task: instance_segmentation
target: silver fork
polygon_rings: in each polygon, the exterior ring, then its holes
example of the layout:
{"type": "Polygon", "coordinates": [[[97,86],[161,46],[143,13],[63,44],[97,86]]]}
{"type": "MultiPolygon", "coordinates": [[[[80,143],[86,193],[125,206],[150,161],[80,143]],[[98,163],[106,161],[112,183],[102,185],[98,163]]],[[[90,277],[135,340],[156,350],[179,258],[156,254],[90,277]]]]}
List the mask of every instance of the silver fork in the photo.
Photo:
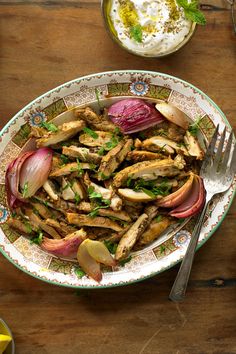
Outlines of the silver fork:
{"type": "Polygon", "coordinates": [[[197,223],[193,231],[192,237],[181,265],[172,288],[169,297],[173,301],[177,302],[184,299],[185,294],[191,270],[195,252],[203,222],[204,222],[204,217],[209,204],[212,198],[215,194],[222,193],[228,190],[233,181],[236,170],[236,149],[233,143],[233,133],[231,130],[224,152],[223,149],[225,144],[226,128],[224,130],[219,142],[218,147],[216,147],[216,143],[219,130],[219,124],[215,130],[214,134],[207,150],[200,172],[200,176],[203,178],[204,186],[206,190],[206,201],[197,223]]]}

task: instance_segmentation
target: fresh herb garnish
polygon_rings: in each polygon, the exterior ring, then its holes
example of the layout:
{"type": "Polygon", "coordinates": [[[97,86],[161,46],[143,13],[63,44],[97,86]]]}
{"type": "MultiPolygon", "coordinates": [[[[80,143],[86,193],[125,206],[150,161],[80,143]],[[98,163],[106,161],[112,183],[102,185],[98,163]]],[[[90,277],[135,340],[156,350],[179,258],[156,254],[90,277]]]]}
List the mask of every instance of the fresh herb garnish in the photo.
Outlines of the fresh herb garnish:
{"type": "Polygon", "coordinates": [[[158,215],[154,220],[158,223],[162,220],[162,215],[158,215]]]}
{"type": "Polygon", "coordinates": [[[77,157],[76,162],[77,160],[77,165],[78,177],[81,177],[84,171],[83,170],[80,163],[79,159],[77,157]]]}
{"type": "Polygon", "coordinates": [[[115,127],[113,134],[117,135],[121,134],[120,128],[119,127],[115,127]]]}
{"type": "Polygon", "coordinates": [[[81,269],[82,268],[77,267],[75,269],[74,267],[74,272],[78,278],[81,278],[87,274],[81,269]]]}
{"type": "Polygon", "coordinates": [[[102,194],[97,192],[96,193],[93,186],[89,186],[87,191],[88,193],[89,199],[96,199],[96,198],[100,199],[102,198],[102,194]]]}
{"type": "Polygon", "coordinates": [[[33,231],[31,226],[29,222],[25,221],[24,224],[26,228],[27,232],[28,234],[29,232],[29,234],[33,231]]]}
{"type": "Polygon", "coordinates": [[[22,195],[23,193],[23,198],[26,198],[28,191],[28,182],[25,182],[24,187],[23,185],[23,190],[22,195]]]}
{"type": "Polygon", "coordinates": [[[141,190],[146,194],[152,198],[155,198],[155,194],[150,190],[147,189],[143,187],[141,187],[141,190]]]}
{"type": "Polygon", "coordinates": [[[112,135],[111,140],[106,143],[98,150],[98,154],[101,156],[103,156],[105,152],[105,151],[109,151],[118,145],[122,138],[122,134],[119,128],[117,127],[116,126],[112,135]]]}
{"type": "Polygon", "coordinates": [[[93,186],[89,186],[87,193],[88,192],[89,199],[91,199],[96,203],[96,207],[88,214],[90,217],[94,217],[98,215],[99,209],[102,209],[109,208],[111,201],[107,199],[103,199],[101,193],[98,193],[95,191],[93,186]]]}
{"type": "Polygon", "coordinates": [[[103,108],[103,107],[100,101],[100,94],[101,94],[97,88],[95,88],[95,93],[98,106],[101,111],[103,108]]]}
{"type": "Polygon", "coordinates": [[[102,147],[100,147],[99,151],[98,149],[98,154],[99,156],[103,156],[105,152],[105,149],[103,145],[102,147]]]}
{"type": "Polygon", "coordinates": [[[176,0],[178,5],[184,9],[184,13],[186,18],[196,23],[201,25],[205,25],[206,23],[206,19],[203,13],[199,10],[198,6],[198,2],[197,0],[193,0],[190,2],[187,0],[176,0]]]}
{"type": "Polygon", "coordinates": [[[61,160],[64,166],[66,164],[69,162],[69,158],[65,155],[61,154],[60,157],[61,160]]]}
{"type": "Polygon", "coordinates": [[[58,131],[58,127],[54,124],[50,122],[42,122],[40,125],[40,127],[47,129],[47,130],[52,132],[56,132],[58,131]]]}
{"type": "Polygon", "coordinates": [[[104,209],[109,208],[109,205],[99,205],[95,207],[88,215],[88,216],[93,217],[97,216],[99,212],[100,209],[104,209]]]}
{"type": "Polygon", "coordinates": [[[189,126],[188,130],[192,136],[196,137],[200,129],[200,125],[199,127],[200,122],[202,119],[202,117],[199,117],[196,121],[189,126]]]}
{"type": "Polygon", "coordinates": [[[104,240],[104,244],[107,248],[111,254],[115,254],[117,249],[118,245],[117,243],[114,243],[108,240],[104,240]]]}
{"type": "Polygon", "coordinates": [[[64,186],[63,188],[62,186],[62,191],[63,191],[69,188],[70,186],[70,189],[72,185],[68,180],[67,182],[64,186]]]}
{"type": "Polygon", "coordinates": [[[97,172],[96,168],[97,170],[97,165],[96,165],[92,163],[89,164],[90,170],[94,170],[92,171],[97,172]]]}
{"type": "Polygon", "coordinates": [[[141,43],[142,43],[142,37],[143,33],[142,32],[142,28],[140,24],[137,24],[137,25],[130,27],[130,37],[136,41],[136,42],[141,43]]]}
{"type": "Polygon", "coordinates": [[[178,224],[180,224],[181,226],[182,222],[183,224],[186,219],[187,218],[185,218],[180,218],[182,219],[178,219],[178,224]]]}
{"type": "Polygon", "coordinates": [[[111,177],[106,175],[102,172],[100,172],[98,173],[99,177],[101,177],[102,180],[106,180],[110,178],[111,177]]]}
{"type": "Polygon", "coordinates": [[[142,191],[148,195],[152,198],[154,198],[159,195],[164,196],[170,194],[171,186],[171,185],[167,183],[168,182],[164,180],[159,184],[157,186],[155,181],[147,181],[141,178],[137,180],[128,179],[126,183],[128,187],[130,187],[136,191],[142,191]]]}
{"type": "Polygon", "coordinates": [[[144,140],[146,138],[144,133],[143,132],[139,132],[138,135],[140,138],[144,140]]]}
{"type": "Polygon", "coordinates": [[[81,199],[80,195],[76,192],[75,193],[75,198],[74,196],[75,204],[78,205],[81,200],[81,199]]]}
{"type": "Polygon", "coordinates": [[[36,244],[41,245],[41,244],[43,240],[43,232],[41,231],[39,231],[37,236],[31,238],[30,242],[31,244],[35,243],[36,244]]]}
{"type": "Polygon", "coordinates": [[[129,176],[126,183],[127,187],[130,187],[132,184],[132,178],[133,177],[129,176]]]}
{"type": "Polygon", "coordinates": [[[130,262],[132,258],[130,255],[128,258],[124,259],[119,261],[119,265],[123,267],[124,267],[126,263],[130,262]]]}
{"type": "Polygon", "coordinates": [[[84,126],[83,131],[89,135],[94,139],[97,139],[98,138],[98,134],[93,130],[87,127],[85,127],[84,126]]]}
{"type": "Polygon", "coordinates": [[[34,207],[33,208],[33,213],[39,216],[40,215],[38,210],[34,207]]]}
{"type": "Polygon", "coordinates": [[[109,151],[118,145],[119,141],[118,137],[114,136],[112,136],[111,140],[105,144],[105,150],[109,151]]]}

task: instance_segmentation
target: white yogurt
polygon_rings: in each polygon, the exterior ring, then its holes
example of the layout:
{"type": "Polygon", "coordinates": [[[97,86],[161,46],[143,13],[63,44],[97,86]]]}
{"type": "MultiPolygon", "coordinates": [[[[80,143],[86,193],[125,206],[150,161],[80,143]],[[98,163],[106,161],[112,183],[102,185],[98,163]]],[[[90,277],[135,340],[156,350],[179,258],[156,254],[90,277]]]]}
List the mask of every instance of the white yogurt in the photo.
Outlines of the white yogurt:
{"type": "Polygon", "coordinates": [[[186,19],[183,11],[174,0],[130,0],[126,1],[122,0],[112,0],[110,16],[117,34],[118,39],[122,42],[122,44],[130,50],[146,56],[154,56],[170,52],[176,48],[185,38],[189,33],[192,27],[192,22],[186,19]],[[121,7],[128,3],[134,7],[135,17],[142,29],[142,42],[140,43],[130,36],[130,30],[131,26],[124,19],[120,14],[121,7]]]}

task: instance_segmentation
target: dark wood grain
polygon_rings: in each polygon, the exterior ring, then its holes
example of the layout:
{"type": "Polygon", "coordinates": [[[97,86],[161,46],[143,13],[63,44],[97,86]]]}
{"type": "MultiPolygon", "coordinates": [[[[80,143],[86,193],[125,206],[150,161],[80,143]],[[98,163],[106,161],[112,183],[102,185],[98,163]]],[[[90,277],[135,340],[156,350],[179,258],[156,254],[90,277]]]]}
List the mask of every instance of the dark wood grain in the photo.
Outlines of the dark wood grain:
{"type": "MultiPolygon", "coordinates": [[[[14,333],[18,354],[137,354],[165,353],[188,354],[236,354],[236,313],[235,309],[236,297],[236,229],[235,225],[236,211],[236,203],[234,202],[227,216],[212,238],[202,247],[196,255],[185,302],[177,305],[169,301],[167,297],[176,274],[177,267],[144,282],[121,288],[90,291],[78,291],[50,285],[39,281],[21,272],[0,255],[0,316],[6,320],[14,333]]],[[[174,75],[191,82],[209,95],[221,108],[234,128],[236,128],[236,38],[233,34],[228,8],[225,1],[208,1],[218,7],[212,11],[206,11],[207,27],[199,27],[192,41],[178,53],[165,59],[157,60],[139,58],[125,52],[114,44],[105,31],[100,13],[99,0],[83,1],[43,1],[39,0],[29,1],[11,0],[13,1],[0,1],[1,50],[0,73],[0,114],[2,126],[20,109],[37,96],[58,85],[82,75],[102,71],[120,69],[145,69],[159,71],[174,75]]]]}

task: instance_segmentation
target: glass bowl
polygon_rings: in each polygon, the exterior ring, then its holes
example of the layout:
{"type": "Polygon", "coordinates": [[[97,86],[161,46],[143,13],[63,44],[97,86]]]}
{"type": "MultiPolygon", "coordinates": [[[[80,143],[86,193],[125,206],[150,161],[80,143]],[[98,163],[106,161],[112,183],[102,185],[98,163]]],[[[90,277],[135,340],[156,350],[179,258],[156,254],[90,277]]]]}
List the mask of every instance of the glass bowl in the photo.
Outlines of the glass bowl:
{"type": "Polygon", "coordinates": [[[109,15],[111,8],[111,0],[101,0],[101,9],[105,25],[105,27],[108,32],[110,36],[120,47],[133,54],[138,56],[150,58],[159,58],[167,56],[172,54],[176,52],[188,43],[192,37],[195,32],[196,28],[196,23],[192,22],[190,30],[188,33],[185,37],[183,41],[178,44],[177,46],[172,49],[168,51],[163,52],[159,54],[155,54],[146,52],[146,53],[133,50],[129,48],[122,43],[117,36],[113,23],[109,15]]]}

